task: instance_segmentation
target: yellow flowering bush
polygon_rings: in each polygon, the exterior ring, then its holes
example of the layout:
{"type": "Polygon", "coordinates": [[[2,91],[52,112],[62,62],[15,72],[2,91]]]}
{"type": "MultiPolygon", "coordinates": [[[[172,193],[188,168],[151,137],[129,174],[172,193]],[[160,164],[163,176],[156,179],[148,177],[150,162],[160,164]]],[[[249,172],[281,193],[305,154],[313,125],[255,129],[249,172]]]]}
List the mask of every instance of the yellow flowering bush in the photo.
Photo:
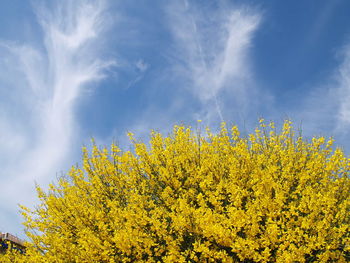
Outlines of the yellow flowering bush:
{"type": "Polygon", "coordinates": [[[123,151],[113,143],[110,149],[93,146],[90,154],[84,147],[82,168],[73,167],[67,176],[60,178],[56,184],[52,184],[47,192],[37,188],[41,203],[34,211],[24,208],[25,224],[31,241],[27,246],[27,255],[16,257],[19,262],[110,262],[350,262],[350,161],[339,148],[334,149],[332,139],[327,141],[322,137],[308,141],[296,135],[289,121],[285,122],[281,131],[276,131],[273,123],[267,124],[262,121],[253,134],[241,136],[236,126],[229,129],[223,124],[219,133],[212,133],[208,128],[205,135],[184,126],[175,126],[172,134],[164,137],[160,133],[152,132],[149,145],[139,141],[129,134],[134,147],[129,151],[123,151]]]}

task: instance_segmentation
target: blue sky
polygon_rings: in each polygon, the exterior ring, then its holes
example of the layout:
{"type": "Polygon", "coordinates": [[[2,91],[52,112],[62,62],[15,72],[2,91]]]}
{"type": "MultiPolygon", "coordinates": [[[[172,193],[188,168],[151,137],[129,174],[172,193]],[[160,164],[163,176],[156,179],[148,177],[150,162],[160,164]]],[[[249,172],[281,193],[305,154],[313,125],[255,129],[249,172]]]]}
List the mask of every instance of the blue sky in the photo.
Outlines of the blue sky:
{"type": "Polygon", "coordinates": [[[32,206],[37,202],[34,190],[35,183],[45,186],[80,160],[81,145],[89,145],[93,136],[100,145],[108,145],[115,140],[123,147],[128,147],[126,132],[131,131],[139,138],[146,140],[151,128],[167,134],[174,124],[196,125],[198,119],[215,130],[221,121],[238,125],[245,132],[251,131],[260,117],[280,123],[288,117],[300,128],[306,137],[315,135],[334,136],[338,144],[349,153],[350,103],[350,2],[346,0],[272,1],[207,1],[158,0],[102,1],[84,0],[38,1],[3,0],[0,4],[0,230],[23,236],[17,203],[32,206]]]}

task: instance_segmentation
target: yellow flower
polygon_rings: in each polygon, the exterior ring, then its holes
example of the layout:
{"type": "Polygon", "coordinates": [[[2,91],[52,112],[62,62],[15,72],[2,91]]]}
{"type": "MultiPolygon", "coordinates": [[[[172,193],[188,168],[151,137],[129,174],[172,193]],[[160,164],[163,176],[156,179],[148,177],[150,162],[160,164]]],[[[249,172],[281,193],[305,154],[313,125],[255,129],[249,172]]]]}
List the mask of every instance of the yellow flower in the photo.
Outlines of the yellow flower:
{"type": "Polygon", "coordinates": [[[36,187],[41,204],[32,211],[22,206],[29,241],[25,256],[10,250],[5,254],[0,254],[0,262],[203,262],[237,262],[247,260],[258,262],[343,262],[348,260],[350,241],[350,223],[349,219],[350,199],[350,161],[340,149],[333,149],[333,139],[313,138],[310,143],[295,135],[290,121],[286,121],[280,133],[276,132],[273,122],[266,127],[262,118],[258,129],[248,136],[241,137],[238,128],[234,126],[229,134],[226,124],[222,124],[220,132],[215,134],[206,129],[207,137],[185,126],[175,126],[171,135],[165,136],[153,131],[149,145],[136,141],[132,133],[128,134],[133,146],[132,151],[123,151],[113,144],[110,149],[97,147],[94,143],[90,152],[83,147],[82,167],[72,167],[67,176],[60,178],[56,184],[50,184],[48,192],[36,187]]]}

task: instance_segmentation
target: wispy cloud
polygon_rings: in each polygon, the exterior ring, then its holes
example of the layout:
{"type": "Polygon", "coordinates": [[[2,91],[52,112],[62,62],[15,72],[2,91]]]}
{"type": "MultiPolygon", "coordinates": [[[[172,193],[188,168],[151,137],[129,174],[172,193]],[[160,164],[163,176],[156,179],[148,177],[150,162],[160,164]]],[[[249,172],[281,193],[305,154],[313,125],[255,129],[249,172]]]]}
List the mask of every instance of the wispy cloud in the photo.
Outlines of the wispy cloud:
{"type": "MultiPolygon", "coordinates": [[[[36,47],[25,44],[20,44],[1,40],[0,57],[7,57],[7,69],[11,75],[7,77],[7,87],[11,87],[12,101],[8,103],[1,99],[2,105],[0,119],[0,157],[7,162],[0,160],[2,166],[0,177],[2,181],[0,195],[0,200],[9,200],[8,204],[1,203],[1,206],[15,206],[10,209],[17,209],[13,202],[32,201],[34,196],[32,191],[34,181],[44,181],[51,180],[69,154],[72,141],[77,132],[77,127],[75,123],[74,110],[77,100],[89,83],[97,81],[104,77],[105,69],[113,65],[113,61],[105,60],[100,52],[104,31],[109,21],[106,20],[105,1],[60,1],[50,2],[51,6],[34,5],[38,21],[42,28],[43,38],[36,47]],[[16,118],[12,118],[13,111],[17,112],[16,118]]],[[[9,222],[0,222],[4,226],[9,222]]],[[[6,89],[5,84],[0,89],[6,89]]]]}
{"type": "Polygon", "coordinates": [[[337,78],[339,85],[339,93],[340,104],[338,116],[338,129],[349,128],[350,124],[350,45],[347,45],[343,50],[342,54],[343,60],[338,70],[337,74],[337,78]]]}
{"type": "Polygon", "coordinates": [[[145,74],[149,67],[149,63],[148,65],[143,59],[139,59],[134,65],[133,67],[135,68],[137,72],[136,73],[136,77],[128,83],[127,88],[128,89],[132,87],[140,81],[142,80],[145,75],[145,74]]]}
{"type": "Polygon", "coordinates": [[[346,147],[350,146],[348,139],[350,124],[350,45],[346,45],[345,47],[339,48],[336,55],[339,60],[338,65],[331,71],[316,83],[309,84],[304,86],[305,92],[298,100],[291,111],[287,112],[296,122],[301,122],[303,133],[309,136],[319,135],[328,136],[335,136],[337,142],[346,147]]]}
{"type": "Polygon", "coordinates": [[[241,104],[246,104],[249,100],[249,88],[252,88],[252,76],[249,59],[249,52],[254,34],[258,28],[261,20],[261,16],[257,11],[244,7],[228,6],[214,10],[207,10],[187,1],[182,2],[178,1],[174,1],[168,9],[171,27],[175,41],[175,53],[172,58],[177,61],[177,65],[176,70],[179,75],[186,78],[190,81],[189,85],[195,95],[201,102],[206,109],[203,113],[209,118],[213,118],[212,113],[216,111],[216,115],[223,121],[222,110],[218,98],[221,92],[225,89],[231,93],[235,102],[241,104]]]}
{"type": "Polygon", "coordinates": [[[136,64],[135,65],[138,70],[142,73],[146,71],[147,70],[149,66],[144,60],[140,59],[136,62],[136,64]]]}

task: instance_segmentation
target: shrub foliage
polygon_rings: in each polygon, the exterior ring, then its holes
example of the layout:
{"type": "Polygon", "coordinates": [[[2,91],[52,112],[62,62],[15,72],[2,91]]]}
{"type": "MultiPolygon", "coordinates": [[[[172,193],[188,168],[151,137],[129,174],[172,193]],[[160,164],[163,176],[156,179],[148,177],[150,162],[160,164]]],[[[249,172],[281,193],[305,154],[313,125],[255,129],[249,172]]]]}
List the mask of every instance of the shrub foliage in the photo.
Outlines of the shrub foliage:
{"type": "Polygon", "coordinates": [[[349,177],[350,161],[340,149],[334,149],[332,139],[326,141],[323,137],[313,138],[310,142],[295,134],[290,122],[286,120],[281,131],[276,131],[273,123],[266,125],[262,119],[260,124],[253,134],[241,136],[237,128],[227,129],[223,123],[220,132],[214,134],[208,130],[204,134],[183,126],[175,126],[173,132],[168,137],[152,131],[150,143],[146,145],[130,136],[134,148],[124,152],[113,143],[110,149],[93,146],[91,153],[83,148],[83,163],[81,167],[73,167],[67,176],[59,179],[47,192],[37,188],[41,203],[34,211],[22,208],[30,240],[25,257],[26,262],[346,262],[350,261],[350,181],[349,177]]]}

